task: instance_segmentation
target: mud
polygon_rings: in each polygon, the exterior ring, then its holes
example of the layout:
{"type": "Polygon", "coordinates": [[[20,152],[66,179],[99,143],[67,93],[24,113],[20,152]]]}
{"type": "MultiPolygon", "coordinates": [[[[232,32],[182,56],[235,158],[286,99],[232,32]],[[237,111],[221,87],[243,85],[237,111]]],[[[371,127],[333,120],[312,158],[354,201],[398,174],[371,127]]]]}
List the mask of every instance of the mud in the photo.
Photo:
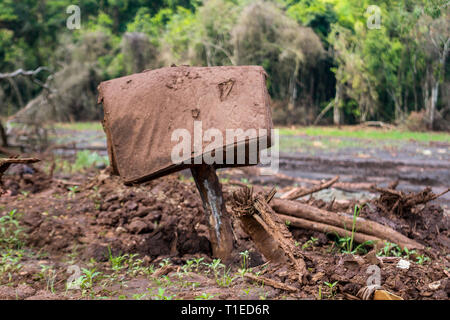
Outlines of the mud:
{"type": "MultiPolygon", "coordinates": [[[[6,176],[6,181],[18,181],[19,187],[15,196],[12,191],[0,198],[1,216],[14,209],[21,214],[20,222],[26,229],[26,248],[34,253],[22,260],[22,269],[10,276],[4,275],[0,282],[0,299],[78,299],[94,298],[77,291],[64,293],[68,266],[74,263],[85,265],[95,260],[97,269],[109,273],[109,255],[138,254],[145,265],[157,265],[165,258],[169,258],[175,267],[167,276],[174,283],[182,266],[192,257],[203,257],[205,262],[212,262],[208,230],[204,216],[201,201],[192,179],[176,174],[137,186],[125,187],[117,177],[110,176],[107,170],[100,173],[94,169],[76,178],[81,182],[79,192],[71,192],[67,186],[47,181],[40,175],[41,169],[36,169],[24,186],[36,192],[25,195],[20,192],[21,176],[6,176]],[[56,270],[54,294],[50,292],[47,283],[40,278],[42,265],[52,266],[56,270]],[[20,287],[21,282],[28,287],[20,287]]],[[[431,259],[421,264],[411,262],[409,270],[398,269],[397,264],[400,258],[374,257],[373,252],[366,255],[354,255],[344,254],[339,251],[332,236],[306,230],[289,228],[301,249],[308,273],[302,285],[292,279],[290,272],[285,265],[265,264],[265,259],[258,252],[237,221],[233,220],[236,247],[233,254],[235,259],[229,266],[233,272],[238,272],[242,262],[240,253],[249,249],[249,266],[262,275],[298,288],[298,292],[290,293],[267,286],[261,289],[260,285],[236,276],[233,284],[227,287],[220,287],[209,272],[201,270],[191,276],[200,285],[192,289],[168,285],[166,292],[176,294],[178,298],[193,298],[204,293],[210,294],[216,299],[257,299],[263,297],[269,299],[355,299],[358,291],[366,285],[368,266],[374,264],[380,267],[383,288],[406,299],[448,299],[449,290],[448,271],[450,264],[448,257],[448,219],[444,217],[442,208],[434,203],[419,206],[401,216],[384,216],[372,202],[362,210],[361,215],[392,227],[398,231],[432,248],[416,254],[424,254],[431,259]],[[336,282],[337,286],[332,291],[324,284],[336,282]],[[310,244],[311,237],[318,239],[310,244]]],[[[129,298],[143,291],[153,280],[140,274],[135,276],[124,275],[128,288],[114,283],[108,285],[108,297],[113,299],[124,295],[129,298]]],[[[351,213],[355,201],[344,204],[332,203],[311,196],[308,203],[336,211],[351,213]]],[[[230,204],[231,194],[239,188],[223,179],[225,200],[230,204]]],[[[219,177],[231,176],[242,178],[235,169],[220,171],[219,177]]],[[[105,295],[105,288],[95,287],[96,295],[105,295]]]]}

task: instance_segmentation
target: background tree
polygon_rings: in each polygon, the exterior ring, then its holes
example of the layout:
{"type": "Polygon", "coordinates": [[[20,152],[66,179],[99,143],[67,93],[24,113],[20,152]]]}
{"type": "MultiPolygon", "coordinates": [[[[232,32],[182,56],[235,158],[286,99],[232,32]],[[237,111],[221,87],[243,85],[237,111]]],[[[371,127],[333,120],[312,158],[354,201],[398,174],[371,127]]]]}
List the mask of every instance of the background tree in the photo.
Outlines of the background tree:
{"type": "Polygon", "coordinates": [[[0,73],[7,74],[20,70],[35,70],[39,67],[45,67],[53,73],[47,84],[55,91],[43,90],[49,73],[40,73],[32,78],[23,76],[0,79],[0,114],[9,116],[23,109],[18,116],[23,118],[65,120],[84,120],[101,118],[101,113],[96,105],[96,85],[101,81],[148,69],[177,64],[184,64],[204,66],[254,64],[262,65],[268,73],[268,88],[273,100],[275,121],[281,124],[342,123],[356,123],[371,120],[406,123],[411,112],[421,113],[428,128],[443,129],[450,127],[448,99],[446,89],[449,85],[449,0],[361,0],[122,0],[78,0],[81,11],[82,30],[67,30],[66,25],[68,0],[45,1],[39,0],[14,1],[5,0],[0,3],[0,73]],[[381,24],[379,29],[369,29],[366,24],[370,16],[366,8],[375,3],[380,9],[381,24]]]}

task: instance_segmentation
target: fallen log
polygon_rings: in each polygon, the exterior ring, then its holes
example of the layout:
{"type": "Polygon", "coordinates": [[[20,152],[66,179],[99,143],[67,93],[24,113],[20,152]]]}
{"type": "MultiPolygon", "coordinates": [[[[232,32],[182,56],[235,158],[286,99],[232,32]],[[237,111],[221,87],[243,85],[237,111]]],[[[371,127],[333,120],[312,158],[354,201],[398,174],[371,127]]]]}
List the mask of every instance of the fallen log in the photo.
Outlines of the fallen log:
{"type": "Polygon", "coordinates": [[[266,197],[258,196],[253,196],[253,190],[245,187],[233,193],[232,209],[235,215],[240,219],[243,230],[251,237],[257,248],[269,261],[278,262],[290,262],[298,275],[299,282],[303,283],[303,277],[307,274],[306,265],[299,250],[295,245],[292,235],[285,225],[278,217],[268,203],[271,201],[275,193],[274,188],[266,197]]]}
{"type": "MultiPolygon", "coordinates": [[[[310,221],[314,221],[331,226],[334,226],[343,229],[351,230],[353,225],[353,217],[346,215],[332,212],[321,209],[296,201],[277,199],[273,199],[271,205],[275,212],[303,219],[310,221]]],[[[406,247],[409,249],[423,249],[424,246],[392,229],[375,222],[357,216],[355,224],[355,229],[359,233],[368,235],[380,239],[395,243],[402,247],[406,247]]]]}
{"type": "MultiPolygon", "coordinates": [[[[348,230],[334,226],[314,221],[304,219],[282,214],[278,214],[278,217],[285,221],[289,221],[289,226],[305,229],[321,232],[327,234],[334,234],[340,237],[351,237],[352,235],[351,230],[348,230]]],[[[383,245],[384,240],[381,239],[374,236],[369,235],[357,232],[354,232],[353,235],[354,241],[358,243],[363,243],[368,241],[372,241],[375,245],[379,244],[383,245]]]]}
{"type": "Polygon", "coordinates": [[[0,159],[0,179],[5,171],[13,164],[28,164],[35,163],[40,161],[40,159],[34,158],[7,158],[3,159],[0,159]]]}
{"type": "Polygon", "coordinates": [[[330,187],[338,181],[339,177],[340,176],[337,176],[332,179],[326,182],[314,187],[310,189],[305,189],[301,187],[296,188],[280,196],[281,199],[295,200],[296,199],[319,191],[330,187]]]}
{"type": "Polygon", "coordinates": [[[299,289],[289,285],[287,285],[278,281],[268,278],[260,276],[258,277],[254,275],[247,273],[243,276],[250,280],[257,282],[262,282],[266,285],[272,286],[272,287],[290,292],[297,292],[299,289]]]}

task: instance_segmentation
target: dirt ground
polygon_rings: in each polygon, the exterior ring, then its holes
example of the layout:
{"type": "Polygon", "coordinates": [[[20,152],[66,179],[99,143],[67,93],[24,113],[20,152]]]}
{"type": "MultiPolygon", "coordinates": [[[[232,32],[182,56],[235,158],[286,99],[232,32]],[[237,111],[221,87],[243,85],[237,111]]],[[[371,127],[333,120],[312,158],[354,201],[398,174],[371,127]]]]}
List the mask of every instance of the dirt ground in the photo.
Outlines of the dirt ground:
{"type": "MultiPolygon", "coordinates": [[[[200,198],[191,177],[185,171],[137,186],[124,186],[118,177],[110,176],[108,169],[101,170],[94,168],[72,174],[56,173],[50,179],[45,161],[31,167],[17,166],[3,178],[5,193],[0,198],[0,215],[10,241],[1,244],[0,271],[0,299],[339,299],[359,299],[358,291],[367,285],[371,267],[377,266],[381,273],[381,288],[405,299],[448,299],[450,289],[449,220],[441,205],[434,201],[394,216],[383,213],[381,197],[374,196],[361,211],[361,216],[387,225],[424,245],[426,249],[408,252],[391,248],[362,248],[352,254],[346,253],[338,239],[332,235],[289,227],[304,256],[308,273],[303,284],[293,281],[287,266],[269,263],[259,254],[237,220],[233,220],[235,242],[234,261],[226,266],[212,258],[208,231],[200,198]],[[246,273],[266,277],[299,288],[294,292],[277,289],[267,284],[250,281],[245,277],[246,273]]],[[[268,190],[273,186],[281,188],[292,182],[261,178],[243,170],[227,169],[219,172],[227,203],[240,184],[252,183],[268,190]]],[[[337,212],[352,213],[357,200],[331,203],[322,197],[309,197],[302,201],[337,212]]]]}

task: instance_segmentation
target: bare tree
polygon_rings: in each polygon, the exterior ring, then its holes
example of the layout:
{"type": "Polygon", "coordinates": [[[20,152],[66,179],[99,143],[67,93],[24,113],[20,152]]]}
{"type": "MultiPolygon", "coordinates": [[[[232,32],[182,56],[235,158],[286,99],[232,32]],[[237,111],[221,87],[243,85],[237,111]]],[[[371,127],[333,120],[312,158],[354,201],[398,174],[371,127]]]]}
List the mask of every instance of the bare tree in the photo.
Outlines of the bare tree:
{"type": "Polygon", "coordinates": [[[440,85],[443,81],[446,61],[450,50],[450,14],[441,16],[439,19],[433,19],[425,15],[420,21],[417,28],[419,37],[419,41],[426,56],[426,74],[423,81],[424,99],[424,103],[426,111],[428,126],[432,129],[434,128],[436,116],[440,85]],[[426,32],[419,32],[424,29],[426,32]]]}
{"type": "MultiPolygon", "coordinates": [[[[18,69],[10,73],[0,73],[0,80],[8,80],[17,98],[17,100],[21,108],[25,107],[24,100],[15,80],[15,78],[21,76],[28,77],[36,84],[49,92],[54,92],[54,90],[49,87],[47,83],[40,81],[37,77],[38,74],[44,71],[50,72],[49,68],[44,66],[40,66],[34,70],[28,70],[18,69]]],[[[1,142],[0,146],[5,147],[9,147],[7,133],[4,127],[0,120],[0,138],[1,142]]],[[[49,79],[50,77],[46,78],[49,79]]]]}

